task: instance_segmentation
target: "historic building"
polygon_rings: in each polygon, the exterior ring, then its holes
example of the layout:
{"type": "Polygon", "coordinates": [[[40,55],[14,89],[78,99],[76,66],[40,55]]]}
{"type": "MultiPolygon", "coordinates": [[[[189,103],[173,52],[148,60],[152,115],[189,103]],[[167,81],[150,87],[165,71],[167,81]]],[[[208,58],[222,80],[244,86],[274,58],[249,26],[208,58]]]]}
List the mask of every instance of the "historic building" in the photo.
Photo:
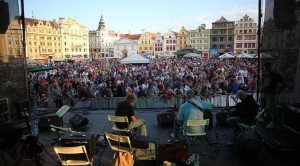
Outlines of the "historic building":
{"type": "Polygon", "coordinates": [[[208,29],[206,29],[206,25],[205,24],[201,24],[197,29],[191,30],[189,32],[189,43],[190,47],[191,47],[198,50],[199,51],[203,54],[207,54],[208,55],[210,47],[210,30],[208,29]]]}
{"type": "Polygon", "coordinates": [[[257,25],[252,18],[251,18],[246,14],[245,16],[238,21],[236,22],[235,29],[234,48],[234,52],[237,54],[245,53],[252,54],[257,53],[257,29],[258,29],[257,25]]]}
{"type": "Polygon", "coordinates": [[[212,23],[211,36],[211,49],[213,49],[217,51],[217,54],[222,54],[226,52],[231,53],[233,53],[234,37],[234,21],[228,21],[222,16],[220,19],[212,23]]]}
{"type": "Polygon", "coordinates": [[[53,21],[46,20],[42,20],[27,18],[25,19],[26,33],[26,45],[27,57],[41,60],[42,61],[53,58],[54,59],[63,59],[63,53],[61,41],[62,41],[60,26],[53,21]]]}
{"type": "Polygon", "coordinates": [[[99,22],[99,25],[97,30],[89,31],[89,42],[90,52],[92,56],[97,58],[108,57],[115,57],[114,50],[114,43],[120,38],[117,33],[113,32],[115,31],[106,30],[105,26],[105,22],[102,15],[99,22]]]}
{"type": "Polygon", "coordinates": [[[159,56],[163,56],[164,55],[163,48],[164,47],[163,36],[162,37],[161,33],[158,32],[156,35],[156,37],[154,41],[154,56],[159,57],[159,56]]]}
{"type": "Polygon", "coordinates": [[[143,54],[149,54],[154,55],[154,41],[156,37],[156,34],[154,33],[148,32],[144,32],[140,37],[138,41],[138,53],[143,54]]]}
{"type": "Polygon", "coordinates": [[[120,35],[121,38],[114,43],[114,48],[115,58],[125,58],[129,55],[132,54],[136,54],[138,51],[138,39],[140,38],[141,34],[124,34],[120,35]]]}
{"type": "Polygon", "coordinates": [[[10,58],[22,58],[24,54],[23,53],[22,35],[22,31],[20,21],[17,17],[16,19],[11,19],[7,31],[6,30],[5,34],[0,34],[0,61],[7,62],[8,62],[10,58]]]}
{"type": "Polygon", "coordinates": [[[176,44],[176,49],[177,51],[187,47],[191,44],[190,43],[189,31],[184,28],[184,26],[183,26],[180,31],[177,35],[176,44]]]}
{"type": "Polygon", "coordinates": [[[88,42],[89,42],[88,37],[88,29],[80,23],[77,21],[71,18],[66,18],[68,19],[63,18],[59,18],[58,22],[57,23],[61,29],[61,37],[62,47],[61,47],[63,58],[70,58],[74,57],[79,58],[88,58],[89,53],[89,49],[88,42]]]}
{"type": "Polygon", "coordinates": [[[168,53],[172,53],[176,52],[176,44],[177,32],[175,32],[170,30],[164,34],[163,37],[163,51],[168,54],[168,53]]]}

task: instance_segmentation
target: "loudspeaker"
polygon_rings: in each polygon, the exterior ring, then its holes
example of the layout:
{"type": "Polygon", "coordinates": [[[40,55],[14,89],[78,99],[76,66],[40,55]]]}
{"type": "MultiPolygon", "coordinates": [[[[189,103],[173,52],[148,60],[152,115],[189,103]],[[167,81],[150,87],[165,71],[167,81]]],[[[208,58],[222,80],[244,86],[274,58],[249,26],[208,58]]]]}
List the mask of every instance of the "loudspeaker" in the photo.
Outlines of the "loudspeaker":
{"type": "Polygon", "coordinates": [[[16,108],[18,117],[21,118],[25,116],[29,116],[29,100],[25,99],[24,100],[20,100],[16,102],[16,108]]]}
{"type": "Polygon", "coordinates": [[[77,146],[84,145],[86,148],[89,158],[91,159],[94,157],[96,148],[96,142],[94,134],[86,133],[75,134],[69,133],[65,133],[61,139],[61,146],[71,147],[72,146],[77,146]]]}
{"type": "Polygon", "coordinates": [[[176,116],[174,112],[168,112],[170,113],[166,113],[158,114],[157,117],[158,126],[165,127],[172,127],[174,122],[175,116],[176,116]]]}
{"type": "Polygon", "coordinates": [[[278,29],[290,29],[294,27],[297,23],[295,12],[296,8],[296,0],[274,0],[274,7],[273,11],[274,21],[275,24],[278,29]]]}
{"type": "Polygon", "coordinates": [[[175,162],[177,166],[178,165],[185,165],[185,162],[188,158],[189,153],[188,150],[187,142],[184,140],[180,140],[177,142],[163,142],[159,144],[159,152],[158,158],[160,162],[161,163],[165,161],[175,162]]]}
{"type": "Polygon", "coordinates": [[[81,115],[77,113],[78,114],[76,114],[68,121],[71,123],[72,127],[76,128],[77,129],[84,127],[88,124],[89,120],[81,115]]]}
{"type": "Polygon", "coordinates": [[[8,3],[3,1],[0,1],[0,34],[3,34],[7,31],[9,23],[9,10],[8,3]]]}
{"type": "Polygon", "coordinates": [[[40,117],[38,122],[38,126],[39,130],[50,130],[50,125],[58,126],[62,126],[61,125],[62,122],[59,116],[55,115],[54,116],[50,116],[40,117]]]}

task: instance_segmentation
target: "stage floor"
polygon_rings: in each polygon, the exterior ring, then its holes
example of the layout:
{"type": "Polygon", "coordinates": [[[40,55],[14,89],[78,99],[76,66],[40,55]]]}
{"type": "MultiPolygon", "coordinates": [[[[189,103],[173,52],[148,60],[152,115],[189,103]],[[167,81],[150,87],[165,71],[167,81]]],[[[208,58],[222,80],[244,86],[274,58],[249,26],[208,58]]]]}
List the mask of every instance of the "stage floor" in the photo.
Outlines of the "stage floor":
{"type": "MultiPolygon", "coordinates": [[[[243,166],[252,165],[275,166],[291,166],[296,164],[294,163],[299,163],[299,157],[289,154],[284,156],[281,154],[275,152],[265,146],[260,150],[257,161],[250,161],[240,156],[240,153],[235,146],[228,146],[227,142],[233,139],[233,131],[228,127],[221,127],[216,125],[216,120],[214,116],[213,128],[207,132],[213,143],[217,143],[216,146],[205,146],[206,150],[206,154],[200,156],[200,166],[243,166]],[[217,138],[219,138],[219,142],[216,142],[217,138]]],[[[154,109],[149,110],[135,110],[137,117],[146,121],[147,125],[147,131],[150,138],[155,141],[157,146],[152,145],[152,150],[150,150],[151,154],[148,153],[149,151],[138,151],[141,160],[135,162],[135,165],[141,165],[145,166],[150,165],[161,164],[153,160],[153,149],[157,151],[157,147],[161,141],[162,142],[170,140],[169,134],[172,132],[172,128],[163,128],[158,126],[157,121],[157,114],[166,113],[168,110],[154,109]]],[[[96,135],[100,135],[99,139],[103,138],[105,131],[111,131],[111,126],[107,119],[107,115],[113,115],[115,110],[92,110],[87,112],[87,115],[85,111],[73,110],[69,110],[63,117],[64,127],[70,126],[69,120],[77,113],[85,117],[89,120],[89,124],[84,128],[78,131],[91,133],[96,135]]],[[[112,166],[113,162],[112,158],[114,153],[109,146],[104,147],[98,140],[96,147],[96,152],[93,159],[94,163],[94,166],[112,166]]],[[[45,151],[43,156],[42,163],[45,166],[55,166],[59,164],[54,153],[53,149],[50,145],[45,151]]],[[[54,137],[54,133],[50,131],[40,131],[39,140],[46,145],[50,143],[54,137]]],[[[39,118],[43,116],[48,116],[55,115],[52,113],[35,115],[33,112],[31,119],[32,124],[38,121],[39,118]]],[[[188,151],[195,151],[203,149],[203,144],[201,145],[193,145],[188,151]]],[[[21,160],[18,165],[35,165],[30,161],[21,160]]],[[[214,114],[220,110],[216,109],[212,111],[214,114]]]]}

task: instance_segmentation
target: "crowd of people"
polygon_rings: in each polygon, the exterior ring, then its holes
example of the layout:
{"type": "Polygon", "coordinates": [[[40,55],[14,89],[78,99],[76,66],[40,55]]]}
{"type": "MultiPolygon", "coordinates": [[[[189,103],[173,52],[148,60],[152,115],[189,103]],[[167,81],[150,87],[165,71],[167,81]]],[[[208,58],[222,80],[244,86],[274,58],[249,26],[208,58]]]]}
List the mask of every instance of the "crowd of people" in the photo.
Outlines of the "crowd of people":
{"type": "Polygon", "coordinates": [[[121,64],[119,60],[111,60],[107,59],[101,60],[94,60],[96,59],[82,61],[58,62],[51,64],[57,69],[35,73],[30,73],[28,78],[29,82],[29,87],[31,98],[39,104],[45,106],[45,102],[41,102],[43,97],[51,95],[58,107],[62,105],[62,98],[68,98],[79,99],[103,97],[124,97],[127,93],[131,92],[137,95],[137,97],[160,97],[163,99],[169,99],[175,96],[183,96],[185,92],[191,89],[196,93],[194,94],[204,99],[212,95],[233,94],[239,90],[243,90],[247,92],[254,92],[256,87],[257,65],[255,59],[215,59],[203,60],[199,58],[178,58],[174,57],[170,58],[165,58],[151,59],[149,64],[121,64]]]}

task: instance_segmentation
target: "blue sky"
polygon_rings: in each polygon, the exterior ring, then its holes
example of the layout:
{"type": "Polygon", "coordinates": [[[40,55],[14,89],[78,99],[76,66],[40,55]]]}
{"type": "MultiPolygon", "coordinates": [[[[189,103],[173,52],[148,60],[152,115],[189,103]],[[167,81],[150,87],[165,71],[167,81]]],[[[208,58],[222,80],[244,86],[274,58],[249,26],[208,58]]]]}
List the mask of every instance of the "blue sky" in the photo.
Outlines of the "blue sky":
{"type": "Polygon", "coordinates": [[[52,20],[61,17],[69,18],[70,17],[75,19],[91,30],[97,29],[99,20],[102,12],[106,25],[106,28],[121,33],[128,33],[130,29],[130,33],[141,33],[143,29],[150,32],[166,32],[170,29],[178,32],[182,26],[185,26],[188,30],[197,28],[200,24],[206,24],[207,28],[211,28],[211,23],[223,16],[230,21],[236,21],[243,17],[246,13],[255,20],[257,21],[258,0],[176,0],[96,0],[25,0],[25,17],[32,17],[32,12],[36,19],[52,20]]]}

